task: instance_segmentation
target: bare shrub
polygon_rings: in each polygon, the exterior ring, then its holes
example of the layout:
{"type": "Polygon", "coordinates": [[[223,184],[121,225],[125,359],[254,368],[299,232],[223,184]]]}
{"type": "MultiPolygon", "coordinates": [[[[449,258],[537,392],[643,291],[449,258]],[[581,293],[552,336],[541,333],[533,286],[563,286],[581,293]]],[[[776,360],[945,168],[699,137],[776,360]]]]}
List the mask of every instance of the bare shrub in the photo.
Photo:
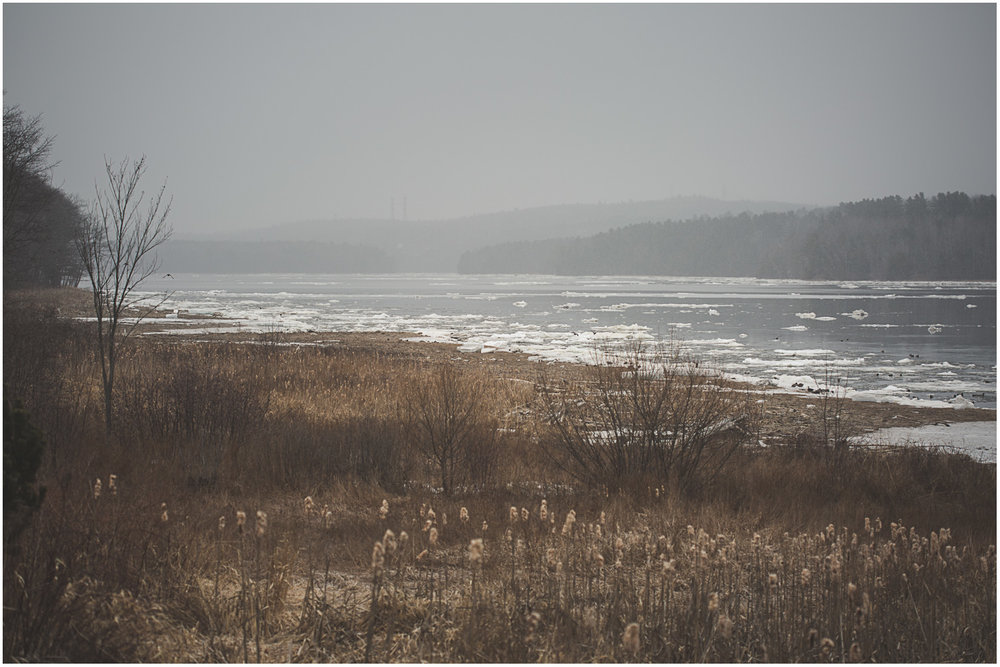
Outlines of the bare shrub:
{"type": "Polygon", "coordinates": [[[644,345],[638,341],[620,350],[602,350],[597,363],[590,369],[588,383],[560,386],[542,377],[541,392],[551,428],[541,439],[556,461],[579,481],[589,486],[603,486],[616,490],[642,482],[671,480],[684,489],[698,476],[711,477],[740,445],[756,440],[760,410],[749,392],[734,388],[700,367],[700,363],[683,357],[678,349],[644,345]]]}
{"type": "Polygon", "coordinates": [[[224,347],[181,347],[169,346],[131,355],[116,387],[115,418],[120,434],[132,442],[145,439],[168,444],[171,457],[183,456],[193,479],[214,480],[230,449],[238,446],[264,423],[269,403],[269,392],[261,375],[253,371],[256,365],[254,358],[241,350],[231,352],[224,347]]]}
{"type": "Polygon", "coordinates": [[[457,484],[467,481],[482,483],[487,482],[496,464],[496,443],[497,421],[491,413],[485,394],[486,386],[484,378],[471,373],[464,373],[449,364],[433,370],[424,387],[413,387],[404,400],[405,418],[413,436],[415,446],[435,467],[439,474],[442,490],[447,495],[451,495],[457,484]]]}

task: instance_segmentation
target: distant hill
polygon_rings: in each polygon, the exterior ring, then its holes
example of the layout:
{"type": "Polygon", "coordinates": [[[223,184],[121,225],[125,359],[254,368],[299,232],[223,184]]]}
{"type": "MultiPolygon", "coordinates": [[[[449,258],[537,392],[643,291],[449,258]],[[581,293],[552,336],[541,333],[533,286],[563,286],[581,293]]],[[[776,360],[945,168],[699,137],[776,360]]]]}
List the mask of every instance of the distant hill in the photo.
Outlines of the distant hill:
{"type": "Polygon", "coordinates": [[[461,273],[545,273],[575,275],[643,274],[662,275],[744,276],[767,278],[911,280],[996,279],[996,196],[970,196],[958,192],[940,194],[928,200],[921,194],[906,199],[896,196],[843,204],[830,208],[778,213],[744,214],[630,225],[592,236],[507,243],[465,252],[458,265],[461,273]]]}
{"type": "Polygon", "coordinates": [[[167,252],[192,269],[176,269],[207,272],[233,271],[233,267],[242,267],[244,271],[263,271],[262,266],[270,266],[268,247],[282,255],[288,252],[286,244],[298,242],[310,244],[308,256],[312,257],[328,246],[310,247],[317,243],[346,244],[360,250],[356,257],[347,257],[344,263],[333,254],[326,262],[319,258],[303,264],[299,271],[310,272],[312,265],[325,266],[324,272],[379,272],[388,271],[455,272],[462,253],[487,246],[514,241],[534,241],[562,237],[591,235],[625,225],[660,220],[796,209],[800,205],[776,202],[725,201],[699,197],[678,197],[663,200],[604,204],[572,204],[522,209],[439,221],[359,220],[317,220],[285,224],[232,234],[217,234],[206,240],[175,241],[167,252]],[[189,255],[187,260],[176,254],[182,247],[189,255]],[[371,257],[373,263],[369,266],[359,260],[371,257]]]}

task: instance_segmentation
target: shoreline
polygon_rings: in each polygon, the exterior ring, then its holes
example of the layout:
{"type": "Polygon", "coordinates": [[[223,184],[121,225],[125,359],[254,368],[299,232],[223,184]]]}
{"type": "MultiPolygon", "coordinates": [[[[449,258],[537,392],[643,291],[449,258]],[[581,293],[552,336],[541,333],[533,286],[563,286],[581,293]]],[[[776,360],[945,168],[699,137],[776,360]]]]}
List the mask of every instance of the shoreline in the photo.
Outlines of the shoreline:
{"type": "MultiPolygon", "coordinates": [[[[373,354],[407,358],[424,363],[452,363],[458,361],[487,367],[502,374],[522,381],[536,382],[543,367],[548,375],[567,380],[583,378],[587,365],[564,361],[544,361],[526,353],[495,350],[487,353],[461,350],[462,342],[447,343],[422,339],[417,332],[374,331],[284,332],[261,333],[256,331],[207,332],[194,327],[203,322],[233,322],[238,329],[240,320],[213,316],[154,309],[143,320],[137,331],[144,340],[165,342],[171,340],[199,343],[263,344],[346,347],[363,354],[373,354]]],[[[923,427],[968,422],[996,422],[996,410],[991,408],[965,407],[928,407],[885,402],[864,401],[841,397],[839,409],[851,435],[863,436],[882,429],[923,427]]],[[[760,393],[766,402],[765,427],[766,440],[777,442],[792,440],[814,423],[822,408],[823,395],[723,378],[721,379],[760,393]]],[[[15,293],[15,300],[27,300],[54,311],[59,317],[84,318],[90,316],[89,291],[79,288],[61,288],[15,293]]]]}

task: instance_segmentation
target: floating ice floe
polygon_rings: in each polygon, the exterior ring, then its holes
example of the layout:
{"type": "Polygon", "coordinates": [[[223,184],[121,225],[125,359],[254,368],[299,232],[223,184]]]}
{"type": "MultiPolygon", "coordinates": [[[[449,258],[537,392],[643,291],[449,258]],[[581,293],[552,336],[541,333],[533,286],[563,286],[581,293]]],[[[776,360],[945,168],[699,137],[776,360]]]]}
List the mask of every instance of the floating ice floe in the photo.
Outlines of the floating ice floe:
{"type": "Polygon", "coordinates": [[[807,326],[801,325],[795,325],[791,326],[782,328],[783,330],[796,331],[800,332],[809,330],[807,326]]]}
{"type": "Polygon", "coordinates": [[[517,301],[512,304],[514,307],[523,308],[527,306],[527,302],[525,301],[517,301]]]}
{"type": "Polygon", "coordinates": [[[855,319],[860,321],[866,319],[870,314],[862,309],[857,309],[848,313],[841,313],[841,315],[855,319]]]}
{"type": "Polygon", "coordinates": [[[932,334],[936,334],[940,333],[944,328],[940,325],[935,324],[931,325],[927,328],[928,333],[932,334]]]}

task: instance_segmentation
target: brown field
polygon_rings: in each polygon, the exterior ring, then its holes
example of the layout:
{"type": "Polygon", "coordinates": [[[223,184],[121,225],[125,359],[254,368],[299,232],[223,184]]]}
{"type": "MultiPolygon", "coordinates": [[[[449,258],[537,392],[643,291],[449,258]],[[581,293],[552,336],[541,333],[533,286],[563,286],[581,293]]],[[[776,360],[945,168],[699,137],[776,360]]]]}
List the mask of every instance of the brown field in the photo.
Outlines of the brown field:
{"type": "MultiPolygon", "coordinates": [[[[845,445],[842,437],[872,428],[996,417],[992,410],[925,410],[776,394],[724,383],[697,384],[696,405],[719,395],[724,416],[740,400],[754,407],[751,438],[683,478],[642,465],[614,478],[572,461],[553,419],[553,400],[593,419],[602,385],[621,370],[543,364],[515,355],[467,355],[445,345],[400,342],[400,334],[269,335],[244,337],[136,336],[129,343],[116,387],[114,436],[105,436],[98,369],[89,346],[89,326],[66,317],[87,313],[79,291],[4,295],[4,394],[20,399],[47,441],[38,481],[47,491],[40,509],[4,515],[4,661],[262,662],[592,662],[909,662],[996,662],[996,467],[957,454],[914,448],[873,450],[845,445]],[[440,455],[443,434],[454,434],[456,456],[440,455]]],[[[705,451],[728,446],[713,435],[705,451]]]]}

